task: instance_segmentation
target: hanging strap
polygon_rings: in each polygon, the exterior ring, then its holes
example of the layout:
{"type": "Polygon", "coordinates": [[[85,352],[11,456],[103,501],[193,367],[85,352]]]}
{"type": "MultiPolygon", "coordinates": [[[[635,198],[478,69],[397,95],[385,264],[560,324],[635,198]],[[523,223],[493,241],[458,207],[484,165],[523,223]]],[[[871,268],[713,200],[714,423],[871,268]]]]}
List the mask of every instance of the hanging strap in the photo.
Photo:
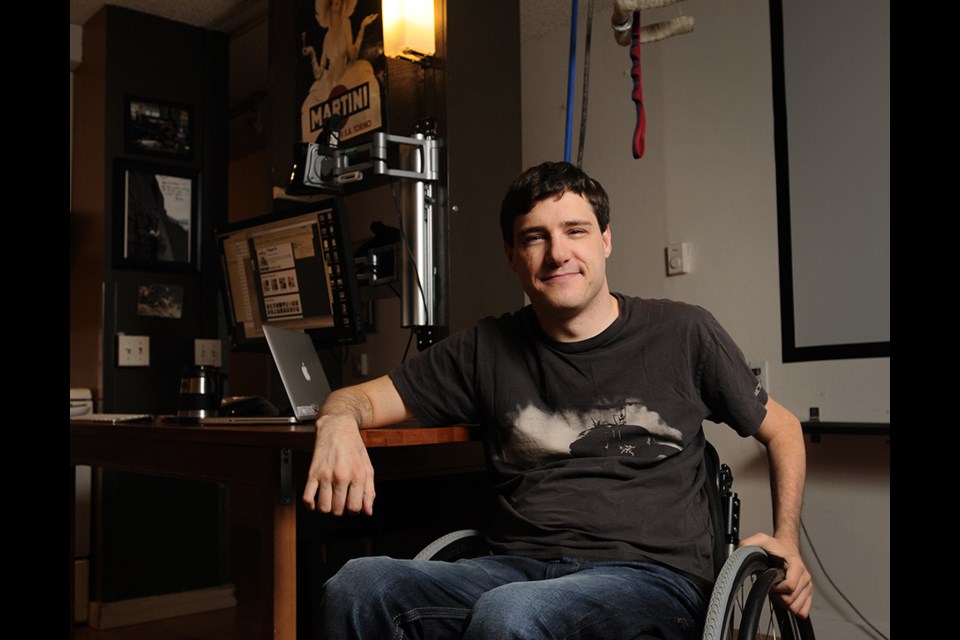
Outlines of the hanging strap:
{"type": "Polygon", "coordinates": [[[630,53],[632,64],[631,74],[633,79],[634,86],[632,94],[632,98],[636,105],[637,113],[637,121],[633,141],[633,156],[638,159],[643,156],[645,147],[645,131],[646,125],[642,94],[641,69],[640,46],[640,11],[638,10],[633,13],[632,35],[630,53]]]}
{"type": "Polygon", "coordinates": [[[578,6],[579,0],[572,0],[572,9],[570,39],[570,47],[568,73],[568,83],[565,138],[564,151],[564,160],[570,163],[571,155],[573,122],[575,73],[578,17],[578,6]]]}

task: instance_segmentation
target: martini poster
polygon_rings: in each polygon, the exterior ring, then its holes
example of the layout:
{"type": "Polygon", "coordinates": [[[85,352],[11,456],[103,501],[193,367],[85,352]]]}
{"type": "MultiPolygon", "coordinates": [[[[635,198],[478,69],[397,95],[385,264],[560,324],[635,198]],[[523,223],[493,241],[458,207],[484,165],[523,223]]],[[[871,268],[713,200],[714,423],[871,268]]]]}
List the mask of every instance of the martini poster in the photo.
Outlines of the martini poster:
{"type": "Polygon", "coordinates": [[[379,0],[297,0],[296,50],[298,54],[297,75],[297,93],[300,106],[300,139],[304,142],[315,142],[323,131],[324,121],[332,115],[342,115],[340,135],[341,143],[373,133],[385,125],[385,64],[382,22],[379,0]]]}

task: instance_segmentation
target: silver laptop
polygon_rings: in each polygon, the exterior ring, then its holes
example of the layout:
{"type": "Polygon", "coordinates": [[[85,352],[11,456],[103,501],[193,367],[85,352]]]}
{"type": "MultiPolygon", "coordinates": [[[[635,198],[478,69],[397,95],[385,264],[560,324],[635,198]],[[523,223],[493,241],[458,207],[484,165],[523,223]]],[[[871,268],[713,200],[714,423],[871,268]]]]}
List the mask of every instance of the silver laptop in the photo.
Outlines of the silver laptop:
{"type": "Polygon", "coordinates": [[[271,354],[276,365],[293,411],[294,416],[221,416],[201,418],[200,424],[279,424],[311,422],[318,416],[320,406],[332,391],[312,341],[308,335],[301,331],[281,328],[264,324],[263,329],[271,354]]]}

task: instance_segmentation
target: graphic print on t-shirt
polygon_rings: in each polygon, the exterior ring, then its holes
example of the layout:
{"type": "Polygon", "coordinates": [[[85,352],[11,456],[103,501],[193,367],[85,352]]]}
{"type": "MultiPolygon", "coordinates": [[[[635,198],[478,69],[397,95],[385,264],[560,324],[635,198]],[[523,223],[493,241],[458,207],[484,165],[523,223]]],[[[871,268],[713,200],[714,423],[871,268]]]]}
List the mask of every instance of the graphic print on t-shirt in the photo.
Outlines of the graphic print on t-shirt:
{"type": "Polygon", "coordinates": [[[570,411],[547,412],[530,404],[511,415],[514,429],[512,435],[503,452],[504,462],[522,467],[573,457],[618,456],[632,456],[643,462],[653,462],[682,450],[682,432],[665,423],[658,413],[637,400],[625,400],[608,406],[600,406],[586,412],[570,411]]]}

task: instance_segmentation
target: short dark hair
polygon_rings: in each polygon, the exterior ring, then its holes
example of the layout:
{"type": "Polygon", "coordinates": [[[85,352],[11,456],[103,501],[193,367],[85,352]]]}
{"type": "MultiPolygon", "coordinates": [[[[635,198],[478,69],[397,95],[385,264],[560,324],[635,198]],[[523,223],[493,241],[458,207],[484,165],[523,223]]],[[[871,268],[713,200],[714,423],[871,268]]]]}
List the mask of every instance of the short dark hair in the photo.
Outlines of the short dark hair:
{"type": "Polygon", "coordinates": [[[568,162],[545,162],[527,169],[516,178],[509,188],[503,200],[500,213],[500,222],[503,238],[508,246],[514,246],[513,229],[516,218],[529,212],[540,202],[551,197],[558,199],[566,192],[572,192],[585,198],[592,206],[601,232],[605,231],[609,223],[609,198],[600,183],[591,178],[578,167],[568,162]]]}

